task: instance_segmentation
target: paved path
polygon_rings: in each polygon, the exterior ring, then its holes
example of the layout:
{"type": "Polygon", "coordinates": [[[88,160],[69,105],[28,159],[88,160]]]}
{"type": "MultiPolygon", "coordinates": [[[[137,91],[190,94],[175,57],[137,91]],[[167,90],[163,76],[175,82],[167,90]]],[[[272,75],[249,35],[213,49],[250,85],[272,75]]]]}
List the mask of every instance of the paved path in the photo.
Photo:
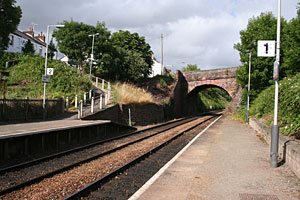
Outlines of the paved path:
{"type": "Polygon", "coordinates": [[[212,200],[235,199],[248,200],[252,199],[263,200],[274,200],[279,199],[283,200],[296,199],[300,199],[300,180],[284,165],[275,169],[270,168],[269,157],[269,147],[256,136],[255,131],[248,126],[224,117],[223,117],[206,131],[189,147],[161,174],[146,183],[142,189],[135,194],[131,199],[150,200],[148,199],[180,200],[207,199],[212,200]]]}

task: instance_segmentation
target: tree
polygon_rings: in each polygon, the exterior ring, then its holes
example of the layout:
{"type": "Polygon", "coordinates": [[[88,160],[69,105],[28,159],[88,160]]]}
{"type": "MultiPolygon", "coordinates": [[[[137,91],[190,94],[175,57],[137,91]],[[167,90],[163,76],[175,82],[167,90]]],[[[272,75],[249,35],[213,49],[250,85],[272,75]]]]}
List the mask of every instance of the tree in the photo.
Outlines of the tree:
{"type": "Polygon", "coordinates": [[[34,47],[30,40],[28,39],[24,46],[23,48],[22,46],[22,50],[23,54],[28,54],[33,55],[35,51],[34,48],[34,47]]]}
{"type": "Polygon", "coordinates": [[[81,62],[83,61],[88,57],[89,53],[89,46],[91,46],[91,39],[87,36],[95,33],[95,27],[83,23],[75,22],[72,19],[69,23],[69,21],[65,21],[61,24],[63,24],[66,26],[64,28],[56,29],[53,32],[53,37],[55,37],[58,44],[59,50],[63,53],[67,55],[69,59],[77,62],[81,62]]]}
{"type": "Polygon", "coordinates": [[[53,59],[54,55],[55,57],[55,52],[57,52],[57,50],[55,44],[54,45],[53,40],[52,38],[48,46],[48,57],[51,59],[53,59]]]}
{"type": "Polygon", "coordinates": [[[282,35],[284,42],[281,46],[282,52],[284,56],[281,60],[282,60],[282,63],[280,69],[281,74],[279,75],[282,77],[288,76],[292,76],[299,72],[300,72],[300,57],[299,55],[300,49],[300,4],[299,2],[297,7],[298,11],[298,16],[289,21],[282,35]]]}
{"type": "Polygon", "coordinates": [[[20,21],[22,15],[22,11],[20,7],[21,6],[15,6],[16,1],[14,0],[0,0],[0,56],[1,58],[3,51],[7,49],[9,41],[9,34],[14,31],[15,31],[20,21]]]}
{"type": "MultiPolygon", "coordinates": [[[[251,18],[248,22],[247,29],[240,31],[240,36],[241,42],[234,45],[234,48],[239,51],[240,59],[242,66],[238,69],[236,77],[238,82],[243,88],[247,88],[248,80],[248,75],[249,57],[248,53],[251,52],[252,56],[251,73],[251,88],[250,96],[257,97],[258,93],[268,86],[273,83],[272,79],[273,75],[273,64],[276,58],[272,57],[257,57],[257,40],[276,40],[277,20],[272,13],[262,13],[260,16],[251,18]]],[[[283,31],[286,25],[286,21],[282,19],[282,29],[283,31]]],[[[284,57],[284,55],[281,56],[284,57]]]]}
{"type": "Polygon", "coordinates": [[[183,67],[182,70],[183,72],[194,71],[200,71],[200,67],[199,69],[196,64],[192,65],[193,64],[187,64],[187,67],[183,67]]]}
{"type": "Polygon", "coordinates": [[[151,48],[149,44],[145,42],[145,38],[140,36],[136,33],[131,34],[129,31],[121,31],[115,33],[111,36],[110,43],[110,55],[103,55],[102,61],[106,64],[101,66],[101,67],[98,71],[111,79],[122,81],[135,81],[140,78],[146,77],[150,74],[152,67],[153,62],[152,59],[152,53],[151,48]]]}

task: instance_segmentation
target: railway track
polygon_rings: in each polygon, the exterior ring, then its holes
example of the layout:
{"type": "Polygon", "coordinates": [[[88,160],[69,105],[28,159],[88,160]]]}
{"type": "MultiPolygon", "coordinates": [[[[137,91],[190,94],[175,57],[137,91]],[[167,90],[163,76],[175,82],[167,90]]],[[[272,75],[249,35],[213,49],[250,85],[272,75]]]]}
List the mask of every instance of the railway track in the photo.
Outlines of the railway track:
{"type": "MultiPolygon", "coordinates": [[[[195,127],[213,117],[211,116],[199,119],[195,118],[185,119],[162,125],[130,134],[104,142],[73,152],[65,152],[57,157],[40,161],[34,161],[32,165],[25,163],[27,167],[15,166],[7,171],[2,171],[0,177],[2,181],[0,185],[0,199],[7,199],[23,197],[29,195],[28,191],[39,194],[44,192],[40,189],[34,190],[32,186],[38,185],[44,181],[48,187],[47,180],[53,183],[53,180],[64,179],[75,174],[74,178],[70,181],[74,187],[59,189],[60,183],[57,187],[51,186],[53,192],[49,191],[53,196],[48,196],[47,199],[61,199],[92,182],[101,182],[110,180],[112,177],[148,156],[157,149],[161,148],[168,143],[191,129],[190,126],[195,127]],[[81,181],[77,178],[77,168],[80,171],[89,171],[91,168],[79,169],[85,167],[85,165],[97,165],[98,169],[92,174],[92,178],[88,178],[81,181]],[[161,142],[154,142],[155,139],[161,142]],[[102,173],[96,173],[100,171],[102,173]],[[189,128],[184,128],[186,126],[189,128]],[[124,163],[126,163],[124,168],[124,163]]],[[[76,198],[82,192],[78,192],[78,194],[74,194],[70,199],[76,198]]],[[[42,188],[44,186],[36,186],[42,188]]],[[[82,180],[82,173],[80,175],[82,180]]]]}

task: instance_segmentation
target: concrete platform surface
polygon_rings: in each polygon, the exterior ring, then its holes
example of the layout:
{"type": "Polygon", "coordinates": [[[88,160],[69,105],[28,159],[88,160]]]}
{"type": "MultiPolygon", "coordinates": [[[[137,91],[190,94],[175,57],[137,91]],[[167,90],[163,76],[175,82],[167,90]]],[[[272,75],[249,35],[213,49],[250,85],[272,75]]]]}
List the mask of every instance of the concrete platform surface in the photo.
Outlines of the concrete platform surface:
{"type": "Polygon", "coordinates": [[[76,120],[67,119],[63,120],[43,121],[39,122],[21,123],[2,125],[0,127],[0,139],[3,138],[11,136],[18,136],[26,134],[30,134],[45,131],[57,129],[60,129],[79,126],[86,126],[104,123],[108,123],[111,121],[107,120],[90,120],[86,121],[82,120],[76,120]]]}
{"type": "Polygon", "coordinates": [[[226,117],[222,117],[214,124],[209,128],[185,150],[181,152],[182,154],[172,160],[140,189],[129,200],[139,199],[140,200],[158,199],[169,200],[191,200],[195,199],[224,200],[236,199],[245,200],[274,200],[278,199],[283,200],[296,199],[300,199],[300,180],[284,165],[274,169],[270,168],[269,155],[269,146],[261,141],[256,135],[256,132],[247,125],[237,122],[226,117]]]}

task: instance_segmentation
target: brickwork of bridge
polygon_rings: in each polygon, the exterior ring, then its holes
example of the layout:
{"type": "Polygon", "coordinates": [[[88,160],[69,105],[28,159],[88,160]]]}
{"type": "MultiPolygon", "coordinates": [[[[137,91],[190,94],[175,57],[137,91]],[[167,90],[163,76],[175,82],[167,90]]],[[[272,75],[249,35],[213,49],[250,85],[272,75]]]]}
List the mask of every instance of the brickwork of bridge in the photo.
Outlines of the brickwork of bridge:
{"type": "Polygon", "coordinates": [[[234,105],[238,105],[240,101],[241,93],[241,87],[237,83],[236,79],[236,75],[237,67],[231,68],[226,68],[210,70],[203,70],[199,71],[185,72],[177,71],[176,75],[177,79],[177,83],[173,93],[174,103],[174,113],[176,117],[185,116],[190,115],[197,114],[197,103],[198,93],[205,88],[214,87],[222,88],[232,97],[232,101],[234,105]]]}
{"type": "Polygon", "coordinates": [[[186,80],[188,84],[188,93],[190,93],[197,88],[209,87],[213,87],[214,86],[222,88],[233,98],[235,97],[235,93],[237,89],[238,85],[236,81],[236,75],[237,67],[233,67],[235,68],[226,68],[210,70],[193,71],[189,72],[184,72],[182,73],[186,80]]]}

